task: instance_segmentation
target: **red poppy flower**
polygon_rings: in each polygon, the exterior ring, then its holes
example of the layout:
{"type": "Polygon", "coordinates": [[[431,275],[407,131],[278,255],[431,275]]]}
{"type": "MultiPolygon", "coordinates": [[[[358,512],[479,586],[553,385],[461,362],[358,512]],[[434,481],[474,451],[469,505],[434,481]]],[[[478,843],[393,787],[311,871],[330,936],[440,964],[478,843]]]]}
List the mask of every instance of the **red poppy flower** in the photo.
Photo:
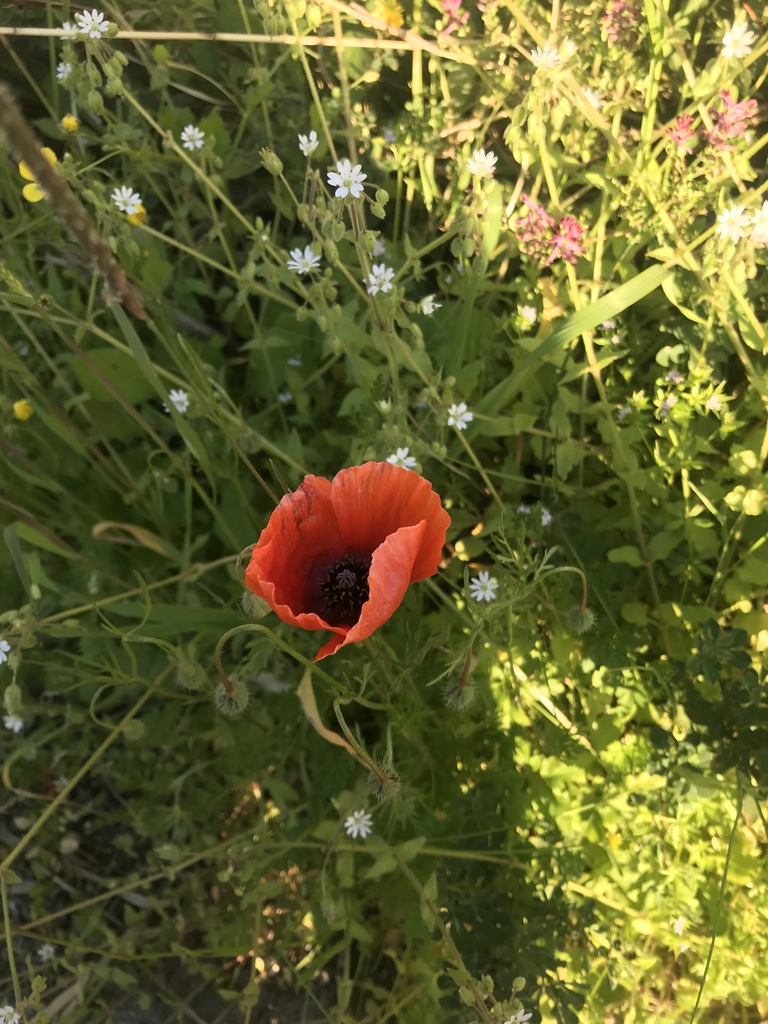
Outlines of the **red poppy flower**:
{"type": "Polygon", "coordinates": [[[365,639],[390,618],[402,600],[409,584],[433,575],[437,570],[450,519],[429,482],[414,472],[385,462],[371,462],[340,471],[332,481],[309,474],[297,490],[283,497],[255,545],[245,577],[248,588],[265,600],[283,621],[310,630],[331,630],[336,635],[319,650],[315,661],[334,653],[343,645],[365,639]]]}

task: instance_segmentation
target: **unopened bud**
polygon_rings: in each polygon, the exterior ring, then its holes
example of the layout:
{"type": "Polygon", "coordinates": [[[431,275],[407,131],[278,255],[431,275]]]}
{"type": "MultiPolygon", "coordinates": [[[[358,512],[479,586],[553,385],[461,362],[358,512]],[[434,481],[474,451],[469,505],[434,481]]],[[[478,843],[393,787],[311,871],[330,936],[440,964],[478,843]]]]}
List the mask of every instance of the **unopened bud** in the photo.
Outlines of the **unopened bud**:
{"type": "Polygon", "coordinates": [[[271,150],[267,148],[263,148],[260,152],[262,164],[267,171],[274,176],[280,176],[283,171],[283,164],[279,157],[271,150]]]}

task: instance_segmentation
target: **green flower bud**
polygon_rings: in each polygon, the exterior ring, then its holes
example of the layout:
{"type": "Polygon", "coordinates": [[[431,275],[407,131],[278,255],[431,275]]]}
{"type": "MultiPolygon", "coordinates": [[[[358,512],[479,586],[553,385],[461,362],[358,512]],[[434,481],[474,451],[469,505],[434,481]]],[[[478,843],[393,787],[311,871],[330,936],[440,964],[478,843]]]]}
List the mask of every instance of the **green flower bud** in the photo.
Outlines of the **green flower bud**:
{"type": "Polygon", "coordinates": [[[263,148],[260,153],[262,164],[267,171],[274,176],[278,176],[282,174],[283,170],[283,164],[279,157],[271,150],[267,148],[263,148]]]}

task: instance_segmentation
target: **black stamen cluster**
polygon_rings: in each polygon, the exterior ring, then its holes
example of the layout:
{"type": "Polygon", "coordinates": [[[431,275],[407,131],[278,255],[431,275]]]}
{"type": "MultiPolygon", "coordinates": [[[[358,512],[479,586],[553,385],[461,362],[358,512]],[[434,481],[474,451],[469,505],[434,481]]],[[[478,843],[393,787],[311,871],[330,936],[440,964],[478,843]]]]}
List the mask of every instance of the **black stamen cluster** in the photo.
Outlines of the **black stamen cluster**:
{"type": "Polygon", "coordinates": [[[371,563],[371,556],[347,555],[330,563],[320,584],[321,607],[320,614],[330,625],[351,625],[358,621],[363,604],[369,598],[368,576],[371,563]]]}

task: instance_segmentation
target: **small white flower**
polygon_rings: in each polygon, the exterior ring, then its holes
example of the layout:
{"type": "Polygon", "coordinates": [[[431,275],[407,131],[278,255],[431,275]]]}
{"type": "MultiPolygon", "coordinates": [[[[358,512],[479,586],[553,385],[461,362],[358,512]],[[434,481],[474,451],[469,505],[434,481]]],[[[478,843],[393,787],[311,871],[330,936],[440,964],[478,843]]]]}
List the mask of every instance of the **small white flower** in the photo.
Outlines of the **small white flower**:
{"type": "Polygon", "coordinates": [[[391,399],[387,398],[387,399],[378,400],[376,403],[377,408],[384,414],[388,413],[391,409],[392,406],[391,399]]]}
{"type": "Polygon", "coordinates": [[[7,654],[11,651],[11,647],[7,640],[3,639],[0,639],[0,665],[7,661],[7,654]]]}
{"type": "Polygon", "coordinates": [[[602,109],[604,102],[598,90],[589,87],[584,89],[585,96],[590,104],[598,111],[602,109]]]}
{"type": "Polygon", "coordinates": [[[371,295],[375,295],[380,291],[385,293],[392,290],[392,281],[394,278],[394,270],[388,267],[384,264],[373,264],[368,279],[367,293],[371,295]]]}
{"type": "Polygon", "coordinates": [[[107,31],[111,22],[104,20],[104,14],[94,9],[90,12],[86,11],[75,15],[75,21],[79,32],[86,33],[90,38],[95,39],[101,38],[107,31]]]}
{"type": "Polygon", "coordinates": [[[191,151],[202,148],[204,143],[205,133],[199,128],[190,124],[183,129],[180,136],[183,148],[191,151]]]}
{"type": "Polygon", "coordinates": [[[667,419],[673,406],[677,403],[677,399],[675,395],[670,395],[660,403],[658,414],[660,419],[667,419]]]}
{"type": "Polygon", "coordinates": [[[522,515],[527,515],[531,513],[531,508],[523,503],[518,506],[517,512],[522,515]]]}
{"type": "Polygon", "coordinates": [[[18,1012],[16,1012],[12,1006],[8,1005],[4,1007],[0,1008],[0,1024],[20,1024],[21,1018],[18,1012]]]}
{"type": "Polygon", "coordinates": [[[473,420],[473,414],[469,412],[466,404],[464,402],[457,404],[452,404],[449,409],[448,419],[447,422],[449,426],[453,426],[460,430],[464,430],[468,423],[473,420]]]}
{"type": "Polygon", "coordinates": [[[409,455],[409,447],[397,449],[395,454],[390,455],[386,461],[393,465],[408,469],[413,469],[416,465],[416,461],[415,457],[409,455]]]}
{"type": "Polygon", "coordinates": [[[344,827],[348,836],[355,838],[359,836],[365,839],[368,834],[372,832],[372,816],[363,810],[360,810],[347,817],[344,823],[344,827]]]}
{"type": "Polygon", "coordinates": [[[617,411],[617,415],[619,420],[623,420],[630,414],[631,410],[631,406],[621,406],[617,411]]]}
{"type": "Polygon", "coordinates": [[[314,254],[310,246],[306,246],[302,254],[301,249],[297,248],[290,251],[290,258],[287,262],[287,268],[301,275],[317,269],[321,261],[321,257],[314,254]]]}
{"type": "Polygon", "coordinates": [[[718,216],[717,221],[716,234],[721,238],[728,239],[734,244],[746,235],[746,229],[751,225],[751,218],[742,205],[735,206],[731,205],[718,216]]]}
{"type": "Polygon", "coordinates": [[[437,309],[441,308],[441,304],[434,301],[435,297],[432,293],[423,298],[420,303],[420,312],[424,315],[432,315],[437,309]]]}
{"type": "Polygon", "coordinates": [[[66,39],[71,39],[76,38],[76,31],[75,27],[68,21],[64,21],[62,25],[63,34],[59,37],[63,40],[66,39]]]}
{"type": "Polygon", "coordinates": [[[682,936],[686,923],[686,919],[682,916],[680,916],[672,922],[672,929],[678,936],[682,936]]]}
{"type": "Polygon", "coordinates": [[[616,322],[612,319],[608,319],[603,321],[600,328],[606,331],[613,330],[616,328],[616,322]]]}
{"type": "Polygon", "coordinates": [[[314,130],[310,131],[308,136],[299,134],[298,136],[299,142],[299,147],[303,155],[308,158],[312,155],[317,148],[319,144],[317,133],[314,130]]]}
{"type": "Polygon", "coordinates": [[[396,133],[390,128],[384,128],[383,135],[384,141],[390,144],[394,143],[396,140],[396,133]]]}
{"type": "Polygon", "coordinates": [[[497,157],[494,153],[490,151],[486,153],[484,147],[474,151],[472,155],[466,162],[466,167],[472,174],[484,179],[493,177],[497,161],[497,157]]]}
{"type": "Polygon", "coordinates": [[[530,56],[532,62],[537,69],[547,70],[555,68],[562,62],[562,58],[556,47],[546,45],[542,48],[538,47],[531,51],[530,56]]]}
{"type": "Polygon", "coordinates": [[[381,238],[377,238],[374,243],[373,251],[372,255],[375,257],[379,257],[384,255],[386,251],[386,247],[384,243],[381,238]]]}
{"type": "Polygon", "coordinates": [[[722,39],[722,56],[727,60],[735,59],[739,60],[747,56],[751,51],[757,37],[748,27],[745,23],[735,23],[729,26],[722,39]]]}
{"type": "Polygon", "coordinates": [[[111,198],[114,204],[120,211],[125,213],[129,216],[138,213],[142,205],[141,197],[139,193],[135,192],[128,186],[122,186],[113,190],[111,194],[111,198]]]}
{"type": "Polygon", "coordinates": [[[15,715],[6,715],[3,719],[3,724],[5,728],[14,733],[17,734],[23,730],[24,724],[22,719],[15,715]]]}
{"type": "Polygon", "coordinates": [[[298,368],[302,366],[302,360],[301,356],[295,356],[287,359],[287,365],[298,368]]]}
{"type": "Polygon", "coordinates": [[[535,308],[529,305],[522,307],[518,310],[520,316],[532,326],[534,325],[537,319],[537,312],[535,308]]]}
{"type": "Polygon", "coordinates": [[[57,66],[56,77],[58,81],[65,81],[71,74],[73,69],[70,61],[60,61],[57,66]]]}
{"type": "Polygon", "coordinates": [[[289,403],[293,398],[292,393],[288,392],[283,392],[277,394],[278,401],[284,404],[289,403]]]}
{"type": "Polygon", "coordinates": [[[503,1023],[506,1024],[523,1024],[532,1017],[531,1013],[526,1014],[522,1009],[515,1014],[515,1015],[503,1023]]]}
{"type": "Polygon", "coordinates": [[[39,961],[44,963],[49,961],[54,958],[56,951],[54,946],[50,943],[44,943],[37,950],[36,955],[39,961]]]}
{"type": "Polygon", "coordinates": [[[552,519],[552,515],[550,511],[546,508],[542,506],[541,511],[541,523],[542,527],[546,527],[551,523],[552,519]]]}
{"type": "MultiPolygon", "coordinates": [[[[178,413],[182,414],[186,413],[189,407],[189,397],[186,391],[179,389],[170,389],[168,396],[169,400],[178,413]]],[[[164,407],[166,411],[169,411],[166,404],[164,407]]]]}
{"type": "Polygon", "coordinates": [[[470,594],[473,599],[479,602],[485,601],[490,602],[496,599],[496,591],[498,587],[498,581],[494,578],[486,571],[481,571],[477,577],[471,578],[469,584],[470,594]]]}
{"type": "Polygon", "coordinates": [[[722,410],[722,395],[718,393],[714,393],[706,400],[706,407],[709,411],[718,412],[722,410]]]}
{"type": "Polygon", "coordinates": [[[336,188],[335,196],[341,198],[350,195],[354,198],[358,198],[363,194],[364,188],[362,182],[367,178],[367,174],[361,172],[361,164],[352,166],[350,160],[337,161],[335,172],[331,171],[327,173],[328,184],[336,188]]]}
{"type": "Polygon", "coordinates": [[[761,208],[752,216],[752,224],[751,241],[757,246],[763,246],[768,245],[768,201],[764,201],[761,208]]]}

